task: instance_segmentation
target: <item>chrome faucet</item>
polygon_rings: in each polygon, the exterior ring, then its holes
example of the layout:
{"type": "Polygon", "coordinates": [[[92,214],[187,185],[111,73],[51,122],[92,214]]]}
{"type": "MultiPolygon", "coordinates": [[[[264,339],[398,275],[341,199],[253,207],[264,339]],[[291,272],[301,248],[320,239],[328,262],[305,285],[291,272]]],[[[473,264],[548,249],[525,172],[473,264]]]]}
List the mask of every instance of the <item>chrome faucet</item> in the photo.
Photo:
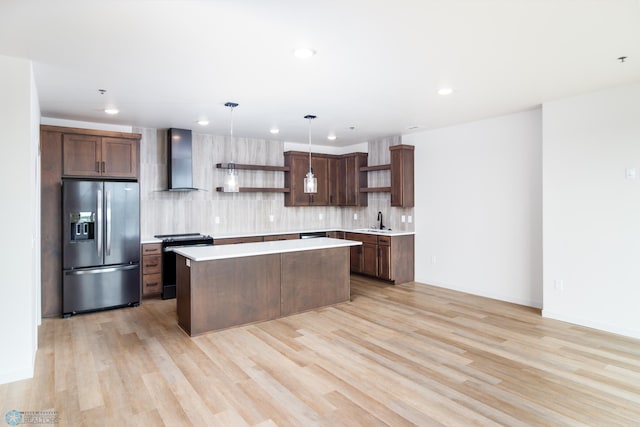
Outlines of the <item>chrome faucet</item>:
{"type": "Polygon", "coordinates": [[[378,228],[379,229],[381,230],[385,228],[385,227],[383,224],[383,216],[381,211],[379,211],[377,216],[378,228]]]}

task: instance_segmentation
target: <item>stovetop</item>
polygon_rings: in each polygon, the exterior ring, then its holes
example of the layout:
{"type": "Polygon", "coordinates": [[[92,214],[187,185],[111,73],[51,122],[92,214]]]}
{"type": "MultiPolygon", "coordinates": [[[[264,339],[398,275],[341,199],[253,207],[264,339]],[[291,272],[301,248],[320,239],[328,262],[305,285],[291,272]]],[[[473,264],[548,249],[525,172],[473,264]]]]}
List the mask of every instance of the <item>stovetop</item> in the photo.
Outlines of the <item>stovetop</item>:
{"type": "Polygon", "coordinates": [[[213,238],[208,235],[204,235],[200,233],[183,233],[181,234],[168,234],[156,235],[153,237],[157,238],[162,239],[163,242],[167,243],[167,242],[190,241],[210,240],[213,238]]]}

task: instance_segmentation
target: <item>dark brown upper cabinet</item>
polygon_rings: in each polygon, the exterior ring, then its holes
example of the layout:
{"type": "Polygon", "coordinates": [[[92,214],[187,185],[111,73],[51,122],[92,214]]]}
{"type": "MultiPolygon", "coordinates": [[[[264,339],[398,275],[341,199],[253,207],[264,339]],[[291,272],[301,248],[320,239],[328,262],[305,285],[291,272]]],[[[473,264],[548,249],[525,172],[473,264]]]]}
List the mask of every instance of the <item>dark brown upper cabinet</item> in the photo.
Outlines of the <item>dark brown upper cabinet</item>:
{"type": "Polygon", "coordinates": [[[79,134],[63,134],[62,154],[63,158],[63,176],[78,177],[89,177],[138,179],[138,170],[139,144],[137,139],[133,139],[79,134]]]}
{"type": "Polygon", "coordinates": [[[391,156],[391,206],[396,207],[414,207],[414,151],[415,147],[410,145],[397,145],[389,147],[391,156]]]}
{"type": "Polygon", "coordinates": [[[359,192],[361,185],[366,185],[367,174],[360,171],[360,167],[367,163],[367,153],[352,153],[344,155],[336,155],[312,153],[312,168],[318,183],[318,192],[313,194],[304,193],[304,179],[309,169],[309,152],[289,151],[284,153],[285,159],[285,166],[289,166],[289,171],[285,172],[285,187],[289,188],[290,192],[285,194],[285,206],[367,206],[367,195],[359,192]]]}

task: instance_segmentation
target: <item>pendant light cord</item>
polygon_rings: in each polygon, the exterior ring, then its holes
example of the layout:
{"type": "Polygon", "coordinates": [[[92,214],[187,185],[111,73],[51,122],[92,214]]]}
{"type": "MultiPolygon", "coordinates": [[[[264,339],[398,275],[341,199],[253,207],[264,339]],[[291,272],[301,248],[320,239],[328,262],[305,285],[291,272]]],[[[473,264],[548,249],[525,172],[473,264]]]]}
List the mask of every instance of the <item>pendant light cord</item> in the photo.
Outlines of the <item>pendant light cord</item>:
{"type": "Polygon", "coordinates": [[[308,127],[308,131],[309,151],[309,171],[313,170],[312,169],[312,165],[311,146],[311,122],[312,118],[310,117],[309,116],[308,123],[309,123],[308,127]]]}
{"type": "Polygon", "coordinates": [[[229,164],[231,168],[235,169],[235,166],[232,159],[233,155],[234,148],[233,145],[233,114],[234,108],[238,106],[239,104],[231,102],[226,102],[225,106],[230,108],[230,135],[231,149],[230,151],[232,155],[231,156],[231,160],[229,164]]]}
{"type": "Polygon", "coordinates": [[[308,141],[309,149],[309,171],[312,171],[312,166],[311,145],[311,120],[315,119],[317,117],[314,115],[307,115],[303,118],[308,119],[309,126],[308,124],[308,137],[309,143],[308,141]]]}

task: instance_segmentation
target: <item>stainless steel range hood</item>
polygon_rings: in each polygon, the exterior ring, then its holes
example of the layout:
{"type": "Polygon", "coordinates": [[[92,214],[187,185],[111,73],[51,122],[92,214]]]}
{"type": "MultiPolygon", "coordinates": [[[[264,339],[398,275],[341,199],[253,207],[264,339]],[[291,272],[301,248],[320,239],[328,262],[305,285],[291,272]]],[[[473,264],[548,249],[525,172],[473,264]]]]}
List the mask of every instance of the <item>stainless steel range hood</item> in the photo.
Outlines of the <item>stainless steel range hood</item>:
{"type": "Polygon", "coordinates": [[[199,191],[193,185],[192,143],[192,131],[185,129],[169,128],[167,137],[168,155],[168,191],[199,191]]]}

